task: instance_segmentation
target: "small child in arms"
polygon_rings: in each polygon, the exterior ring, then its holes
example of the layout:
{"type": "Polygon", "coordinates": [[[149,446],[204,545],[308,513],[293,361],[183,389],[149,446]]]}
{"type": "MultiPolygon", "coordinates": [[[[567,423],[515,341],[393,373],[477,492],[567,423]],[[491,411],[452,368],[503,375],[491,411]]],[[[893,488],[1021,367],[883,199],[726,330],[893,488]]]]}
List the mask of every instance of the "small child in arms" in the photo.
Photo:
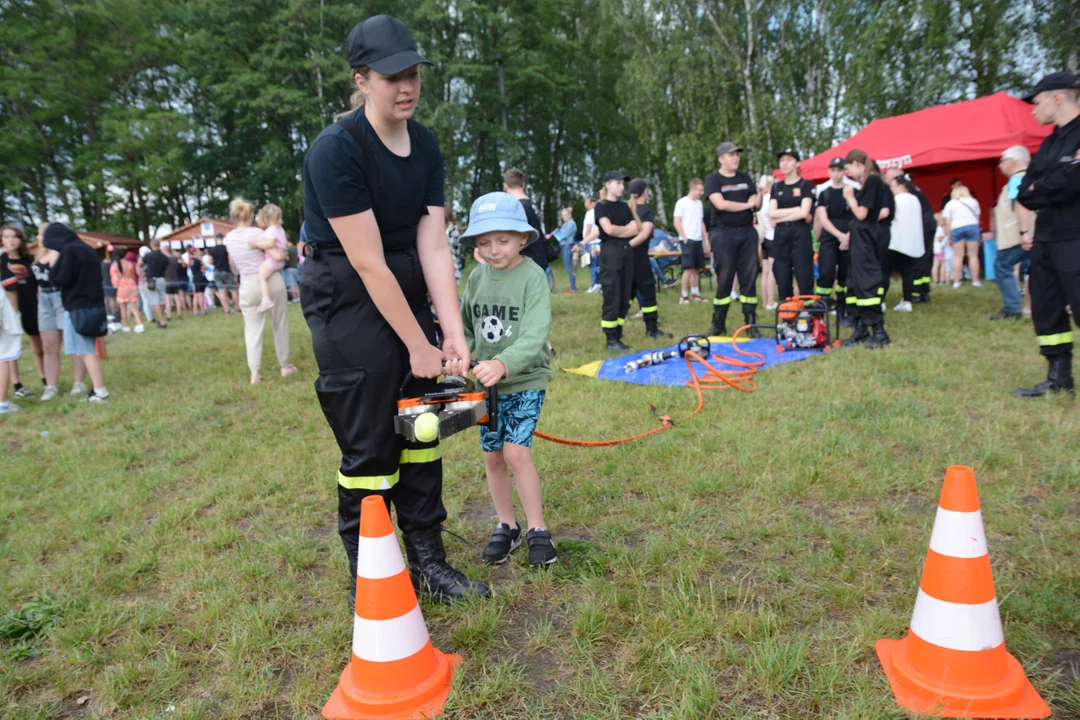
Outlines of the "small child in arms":
{"type": "Polygon", "coordinates": [[[551,378],[548,345],[551,316],[550,292],[544,271],[530,259],[521,256],[521,250],[539,234],[528,224],[522,204],[510,194],[499,192],[486,194],[473,202],[465,238],[475,238],[477,253],[484,262],[472,271],[465,288],[462,311],[465,336],[478,363],[472,374],[487,388],[498,384],[498,430],[479,429],[488,483],[499,521],[482,557],[486,563],[501,564],[523,541],[514,513],[511,470],[529,527],[525,537],[529,550],[529,565],[540,568],[556,562],[556,550],[543,516],[540,480],[531,456],[532,439],[541,411],[547,385],[551,378]]]}
{"type": "Polygon", "coordinates": [[[282,221],[282,210],[274,204],[267,204],[262,207],[257,214],[256,221],[260,228],[265,229],[266,233],[262,241],[249,241],[249,247],[262,249],[266,251],[265,258],[259,269],[259,281],[262,300],[256,311],[263,312],[273,308],[273,302],[270,297],[269,280],[273,273],[282,271],[287,255],[287,237],[281,225],[282,221]]]}

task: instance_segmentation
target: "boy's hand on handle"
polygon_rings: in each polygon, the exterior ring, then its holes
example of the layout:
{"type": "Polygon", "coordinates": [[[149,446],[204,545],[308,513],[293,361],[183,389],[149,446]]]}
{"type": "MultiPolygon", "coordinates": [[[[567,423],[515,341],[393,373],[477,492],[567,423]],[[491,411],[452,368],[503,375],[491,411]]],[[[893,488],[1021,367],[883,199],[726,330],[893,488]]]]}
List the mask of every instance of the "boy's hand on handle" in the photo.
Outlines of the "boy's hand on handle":
{"type": "Polygon", "coordinates": [[[443,363],[445,355],[443,351],[425,341],[422,345],[410,350],[410,360],[411,370],[414,377],[427,379],[436,378],[443,374],[443,363]]]}
{"type": "Polygon", "coordinates": [[[443,349],[446,360],[445,367],[445,374],[454,376],[466,377],[469,371],[470,359],[470,351],[463,334],[457,336],[444,338],[443,349]]]}
{"type": "Polygon", "coordinates": [[[496,384],[505,376],[507,371],[505,366],[500,360],[480,361],[472,371],[477,380],[487,388],[489,388],[496,384]]]}

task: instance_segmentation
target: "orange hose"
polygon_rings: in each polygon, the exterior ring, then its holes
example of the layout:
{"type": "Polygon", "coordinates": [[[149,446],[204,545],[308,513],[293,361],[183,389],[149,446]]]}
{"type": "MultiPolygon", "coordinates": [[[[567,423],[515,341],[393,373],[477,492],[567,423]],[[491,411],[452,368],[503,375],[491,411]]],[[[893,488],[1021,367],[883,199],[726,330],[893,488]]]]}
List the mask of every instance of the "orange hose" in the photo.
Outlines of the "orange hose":
{"type": "MultiPolygon", "coordinates": [[[[715,367],[707,360],[695,352],[689,351],[684,355],[691,377],[686,384],[695,390],[698,400],[696,408],[678,422],[684,422],[700,413],[704,405],[704,388],[721,389],[729,387],[745,392],[752,392],[757,386],[752,378],[761,366],[765,364],[765,357],[759,353],[742,350],[737,346],[737,336],[750,326],[744,326],[735,331],[732,339],[735,352],[741,355],[757,357],[753,362],[713,354],[710,358],[713,362],[740,368],[736,370],[721,370],[715,367]],[[700,377],[695,367],[695,361],[705,367],[704,377],[700,377]]],[[[553,443],[577,447],[605,447],[614,446],[649,437],[675,426],[676,422],[666,415],[660,417],[661,425],[648,431],[631,436],[616,439],[592,441],[564,438],[535,430],[535,436],[553,443]]],[[[655,405],[651,408],[656,411],[655,405]]]]}

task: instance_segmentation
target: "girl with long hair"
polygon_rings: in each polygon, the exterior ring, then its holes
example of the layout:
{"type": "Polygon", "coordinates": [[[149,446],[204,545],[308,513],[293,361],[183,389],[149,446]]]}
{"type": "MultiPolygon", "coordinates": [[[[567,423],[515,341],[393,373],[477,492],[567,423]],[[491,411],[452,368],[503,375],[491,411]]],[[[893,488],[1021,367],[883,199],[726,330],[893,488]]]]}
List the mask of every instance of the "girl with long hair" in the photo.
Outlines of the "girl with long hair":
{"type": "Polygon", "coordinates": [[[891,342],[884,325],[882,276],[883,258],[888,249],[888,236],[881,226],[891,220],[892,197],[875,162],[862,149],[854,149],[844,158],[847,175],[862,185],[857,192],[851,184],[843,187],[843,195],[854,216],[850,226],[850,266],[847,302],[855,307],[855,330],[845,345],[850,346],[863,342],[869,348],[883,347],[891,342]]]}

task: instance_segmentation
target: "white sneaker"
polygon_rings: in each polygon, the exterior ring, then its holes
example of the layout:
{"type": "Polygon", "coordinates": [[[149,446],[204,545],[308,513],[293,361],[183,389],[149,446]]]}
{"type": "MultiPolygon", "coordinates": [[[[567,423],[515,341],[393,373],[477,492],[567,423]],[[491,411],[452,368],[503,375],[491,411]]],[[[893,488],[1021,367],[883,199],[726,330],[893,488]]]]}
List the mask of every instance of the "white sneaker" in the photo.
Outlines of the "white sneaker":
{"type": "Polygon", "coordinates": [[[135,334],[136,333],[142,333],[146,330],[143,324],[137,324],[134,329],[135,334]]]}
{"type": "Polygon", "coordinates": [[[961,288],[962,284],[962,283],[958,281],[953,283],[952,288],[957,289],[961,288]]]}
{"type": "Polygon", "coordinates": [[[765,304],[765,309],[768,310],[774,310],[778,307],[778,303],[771,303],[766,305],[765,304]]]}
{"type": "Polygon", "coordinates": [[[75,397],[73,396],[87,395],[89,391],[87,385],[83,382],[77,382],[72,384],[73,385],[69,395],[75,397]]]}
{"type": "Polygon", "coordinates": [[[982,287],[982,282],[980,281],[974,281],[972,284],[972,286],[978,288],[978,287],[982,287]]]}
{"type": "Polygon", "coordinates": [[[51,400],[57,396],[58,392],[58,388],[54,386],[46,386],[46,387],[40,399],[43,403],[51,400]]]}
{"type": "Polygon", "coordinates": [[[732,300],[736,300],[739,298],[739,294],[737,292],[733,291],[730,295],[730,296],[732,300]]]}
{"type": "Polygon", "coordinates": [[[913,312],[913,307],[911,302],[906,301],[902,301],[894,307],[894,312],[913,312]]]}
{"type": "Polygon", "coordinates": [[[0,403],[0,414],[3,414],[19,410],[19,406],[12,402],[8,401],[0,403]]]}
{"type": "Polygon", "coordinates": [[[131,332],[131,328],[128,326],[122,326],[122,332],[128,333],[126,332],[131,332]]]}
{"type": "Polygon", "coordinates": [[[640,312],[640,311],[631,316],[635,319],[642,319],[643,317],[643,312],[640,312]]]}
{"type": "Polygon", "coordinates": [[[113,322],[108,325],[108,330],[113,333],[120,332],[123,326],[119,323],[113,322]]]}
{"type": "Polygon", "coordinates": [[[88,396],[88,401],[91,403],[103,403],[107,401],[110,396],[108,392],[100,393],[101,392],[96,390],[88,396]]]}
{"type": "Polygon", "coordinates": [[[13,394],[16,399],[24,399],[33,397],[34,393],[27,387],[23,386],[16,390],[15,390],[13,394]]]}

